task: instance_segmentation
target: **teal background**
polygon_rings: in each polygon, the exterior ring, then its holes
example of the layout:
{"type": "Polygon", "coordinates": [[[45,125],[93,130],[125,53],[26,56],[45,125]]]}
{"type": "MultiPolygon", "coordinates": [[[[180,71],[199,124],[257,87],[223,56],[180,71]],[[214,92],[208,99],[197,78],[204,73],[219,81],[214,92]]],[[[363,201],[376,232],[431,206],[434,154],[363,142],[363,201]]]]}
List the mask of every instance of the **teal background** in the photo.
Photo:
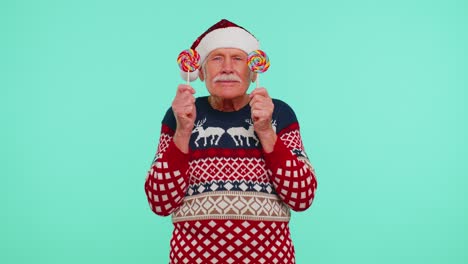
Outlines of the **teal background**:
{"type": "MultiPolygon", "coordinates": [[[[198,35],[221,18],[228,18],[254,33],[271,59],[271,68],[259,78],[273,97],[284,99],[294,108],[301,124],[303,140],[318,177],[318,189],[313,206],[306,212],[294,213],[291,225],[298,263],[468,263],[467,145],[468,31],[468,2],[460,0],[420,1],[342,1],[230,1],[104,1],[26,1],[19,0],[0,2],[0,138],[1,164],[0,263],[168,263],[171,220],[154,215],[149,209],[143,189],[146,172],[156,150],[162,116],[171,102],[180,79],[176,58],[180,51],[189,47],[198,35]]],[[[198,81],[192,84],[200,95],[206,95],[204,84],[198,81]]]]}

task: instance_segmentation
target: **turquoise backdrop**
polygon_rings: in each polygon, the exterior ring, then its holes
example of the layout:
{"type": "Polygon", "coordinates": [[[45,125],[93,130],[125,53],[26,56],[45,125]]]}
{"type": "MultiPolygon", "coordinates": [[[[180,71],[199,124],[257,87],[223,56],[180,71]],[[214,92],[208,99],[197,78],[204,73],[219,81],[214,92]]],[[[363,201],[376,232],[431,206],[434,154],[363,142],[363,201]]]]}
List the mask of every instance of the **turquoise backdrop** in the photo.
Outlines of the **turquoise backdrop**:
{"type": "MultiPolygon", "coordinates": [[[[467,134],[468,44],[468,2],[462,0],[324,1],[177,1],[167,2],[143,0],[122,1],[98,0],[65,1],[53,0],[32,1],[17,0],[0,2],[0,172],[1,178],[0,263],[168,263],[171,219],[154,215],[149,209],[143,189],[146,172],[156,150],[162,116],[170,105],[178,84],[182,83],[176,61],[179,52],[189,47],[198,35],[221,18],[230,19],[254,33],[271,59],[271,68],[259,78],[272,96],[288,102],[295,110],[300,122],[304,144],[318,175],[318,191],[313,206],[306,212],[293,214],[291,225],[298,263],[426,263],[468,263],[468,154],[467,134]]],[[[204,84],[196,80],[197,95],[206,95],[204,84]]]]}

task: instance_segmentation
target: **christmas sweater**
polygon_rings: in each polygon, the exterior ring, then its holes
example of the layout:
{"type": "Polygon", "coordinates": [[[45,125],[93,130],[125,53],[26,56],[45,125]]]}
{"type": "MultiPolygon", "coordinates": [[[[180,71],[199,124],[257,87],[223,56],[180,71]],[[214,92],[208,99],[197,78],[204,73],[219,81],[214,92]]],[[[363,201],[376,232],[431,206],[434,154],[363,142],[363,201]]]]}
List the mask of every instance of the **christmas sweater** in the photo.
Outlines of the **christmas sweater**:
{"type": "Polygon", "coordinates": [[[189,153],[185,154],[178,149],[172,140],[176,129],[176,122],[172,110],[168,110],[163,120],[158,148],[145,182],[145,190],[150,207],[155,214],[163,216],[171,215],[174,228],[170,245],[170,263],[295,263],[295,254],[289,230],[290,210],[303,211],[310,207],[313,200],[317,184],[314,171],[306,155],[300,135],[299,125],[294,112],[287,104],[279,100],[273,99],[274,107],[272,125],[278,136],[272,153],[264,153],[261,144],[254,131],[249,104],[235,112],[223,112],[213,109],[208,102],[208,97],[201,97],[196,100],[197,116],[189,145],[189,153]]]}

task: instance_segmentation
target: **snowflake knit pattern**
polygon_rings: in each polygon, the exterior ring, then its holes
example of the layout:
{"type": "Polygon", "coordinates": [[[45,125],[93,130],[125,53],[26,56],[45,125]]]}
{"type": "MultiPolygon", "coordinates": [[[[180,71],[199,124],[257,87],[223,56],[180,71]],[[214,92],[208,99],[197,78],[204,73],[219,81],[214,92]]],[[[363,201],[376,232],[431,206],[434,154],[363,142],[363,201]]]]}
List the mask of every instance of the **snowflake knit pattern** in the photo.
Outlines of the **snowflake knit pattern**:
{"type": "Polygon", "coordinates": [[[176,120],[170,108],[163,119],[160,138],[156,155],[147,176],[145,190],[150,207],[154,213],[163,216],[172,215],[174,228],[170,245],[169,263],[295,263],[295,254],[289,230],[290,210],[301,211],[306,210],[312,204],[317,184],[314,171],[305,153],[296,116],[292,109],[284,102],[274,99],[274,110],[272,124],[278,136],[273,152],[265,154],[254,131],[249,104],[236,112],[223,112],[213,109],[208,102],[207,96],[196,99],[197,117],[190,141],[190,154],[183,154],[175,145],[172,139],[176,128],[176,120]]]}

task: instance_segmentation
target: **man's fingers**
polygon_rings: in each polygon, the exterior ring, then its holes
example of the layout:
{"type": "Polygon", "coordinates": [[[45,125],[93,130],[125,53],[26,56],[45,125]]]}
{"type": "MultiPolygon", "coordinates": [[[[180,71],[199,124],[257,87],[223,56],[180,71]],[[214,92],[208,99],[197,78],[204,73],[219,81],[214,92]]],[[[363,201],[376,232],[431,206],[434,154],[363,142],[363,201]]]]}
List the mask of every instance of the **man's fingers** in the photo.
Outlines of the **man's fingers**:
{"type": "Polygon", "coordinates": [[[182,84],[178,86],[177,93],[180,94],[186,92],[190,93],[191,94],[195,94],[195,90],[191,86],[184,84],[182,84]]]}
{"type": "Polygon", "coordinates": [[[269,111],[259,110],[252,110],[251,115],[253,117],[254,121],[264,121],[270,123],[271,117],[271,115],[269,111]]]}
{"type": "Polygon", "coordinates": [[[249,103],[251,107],[251,117],[256,127],[255,129],[266,129],[267,127],[271,127],[271,122],[272,114],[274,109],[274,105],[272,99],[268,94],[265,88],[256,88],[250,95],[250,99],[251,99],[249,103]]]}
{"type": "Polygon", "coordinates": [[[194,115],[195,107],[195,102],[196,100],[194,96],[195,90],[191,86],[182,84],[177,87],[177,92],[172,104],[172,109],[176,117],[177,118],[190,119],[194,115]]]}
{"type": "Polygon", "coordinates": [[[255,98],[251,100],[250,105],[252,108],[261,107],[269,107],[267,108],[273,107],[273,105],[272,101],[259,98],[255,98]]]}
{"type": "Polygon", "coordinates": [[[179,85],[178,90],[177,88],[177,93],[175,97],[173,102],[173,106],[176,105],[176,106],[181,105],[194,104],[195,102],[195,98],[193,94],[195,93],[195,90],[191,87],[187,85],[179,85]]]}
{"type": "Polygon", "coordinates": [[[251,107],[253,107],[258,104],[262,104],[263,107],[268,106],[268,104],[274,105],[271,98],[265,88],[257,88],[248,96],[250,97],[250,101],[249,103],[251,107]]]}
{"type": "Polygon", "coordinates": [[[251,101],[250,105],[253,111],[254,110],[267,110],[272,113],[274,108],[274,105],[272,101],[270,100],[254,99],[252,100],[251,101]]]}
{"type": "Polygon", "coordinates": [[[262,87],[258,87],[260,88],[255,88],[251,93],[249,96],[251,97],[249,98],[255,97],[253,96],[259,95],[267,97],[270,97],[266,89],[262,87]]]}
{"type": "Polygon", "coordinates": [[[172,107],[173,109],[176,113],[190,113],[194,110],[195,106],[193,103],[181,102],[179,103],[174,103],[172,107]]]}
{"type": "Polygon", "coordinates": [[[255,95],[255,96],[251,98],[250,103],[249,101],[250,106],[252,106],[258,103],[262,103],[264,102],[271,103],[269,102],[273,103],[272,102],[271,98],[263,96],[264,95],[255,95]]]}

